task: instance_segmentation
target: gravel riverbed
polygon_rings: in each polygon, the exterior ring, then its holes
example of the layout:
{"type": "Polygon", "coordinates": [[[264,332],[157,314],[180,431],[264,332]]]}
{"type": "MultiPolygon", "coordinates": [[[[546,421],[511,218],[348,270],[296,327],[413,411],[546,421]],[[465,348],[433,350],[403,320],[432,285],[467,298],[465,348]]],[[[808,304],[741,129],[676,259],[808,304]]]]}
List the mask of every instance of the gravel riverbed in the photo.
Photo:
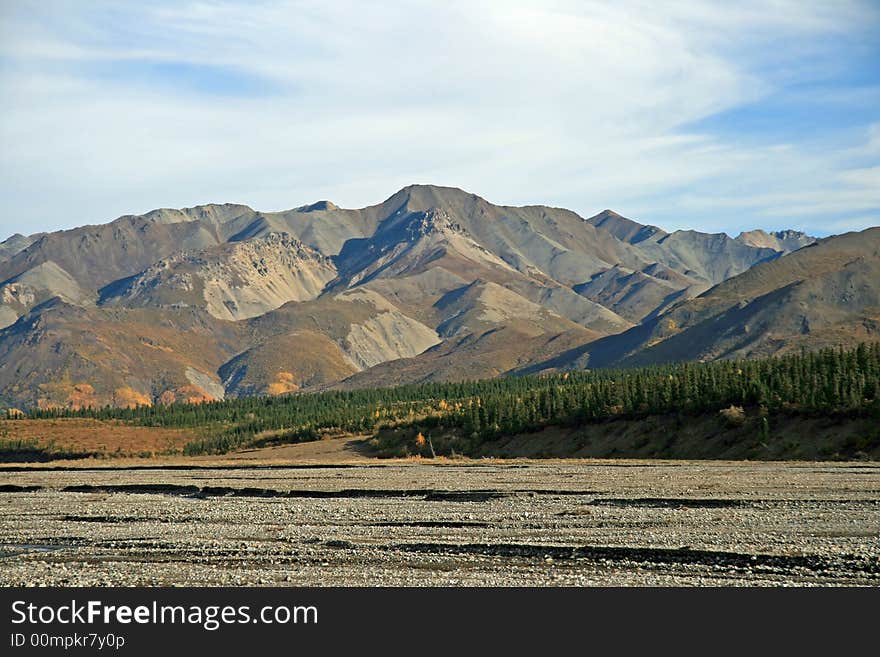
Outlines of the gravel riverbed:
{"type": "Polygon", "coordinates": [[[781,463],[627,461],[451,461],[440,464],[414,461],[335,464],[66,468],[0,468],[0,582],[5,585],[188,585],[319,585],[504,586],[633,585],[880,585],[880,465],[860,463],[781,463]]]}

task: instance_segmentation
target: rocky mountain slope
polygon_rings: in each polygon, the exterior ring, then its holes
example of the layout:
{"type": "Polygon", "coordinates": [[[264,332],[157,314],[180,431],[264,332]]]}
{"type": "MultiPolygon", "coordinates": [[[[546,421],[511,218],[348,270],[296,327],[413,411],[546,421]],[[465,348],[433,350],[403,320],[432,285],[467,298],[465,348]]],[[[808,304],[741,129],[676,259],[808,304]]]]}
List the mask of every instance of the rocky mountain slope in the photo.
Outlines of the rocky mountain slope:
{"type": "Polygon", "coordinates": [[[768,233],[762,230],[759,229],[741,233],[736,239],[741,242],[748,245],[761,248],[770,248],[777,251],[793,251],[816,242],[815,239],[798,231],[787,230],[768,233]]]}
{"type": "Polygon", "coordinates": [[[697,297],[683,302],[629,330],[582,346],[537,365],[523,368],[532,372],[550,369],[642,365],[676,361],[769,356],[803,348],[810,349],[832,346],[849,346],[859,342],[880,340],[880,233],[879,227],[823,239],[795,252],[755,266],[744,273],[723,282],[697,297]]]}
{"type": "MultiPolygon", "coordinates": [[[[271,214],[232,204],[156,210],[140,216],[128,215],[106,224],[30,236],[16,235],[0,244],[0,404],[16,406],[72,406],[193,401],[239,395],[276,394],[331,386],[378,385],[418,380],[485,377],[545,366],[560,359],[580,362],[573,352],[673,322],[688,324],[679,314],[710,288],[759,266],[770,267],[784,254],[812,243],[813,238],[790,231],[770,234],[755,230],[734,238],[691,231],[666,232],[607,211],[587,220],[568,210],[543,206],[505,207],[455,188],[416,185],[404,188],[376,206],[345,210],[326,200],[271,214]]],[[[727,351],[705,348],[706,357],[724,356],[727,351]]]]}
{"type": "Polygon", "coordinates": [[[318,297],[326,284],[338,274],[332,260],[284,233],[268,233],[247,241],[228,243],[194,252],[180,252],[162,260],[139,273],[102,289],[101,304],[108,305],[170,307],[196,306],[204,308],[212,317],[234,321],[262,315],[291,301],[305,301],[318,297]]]}

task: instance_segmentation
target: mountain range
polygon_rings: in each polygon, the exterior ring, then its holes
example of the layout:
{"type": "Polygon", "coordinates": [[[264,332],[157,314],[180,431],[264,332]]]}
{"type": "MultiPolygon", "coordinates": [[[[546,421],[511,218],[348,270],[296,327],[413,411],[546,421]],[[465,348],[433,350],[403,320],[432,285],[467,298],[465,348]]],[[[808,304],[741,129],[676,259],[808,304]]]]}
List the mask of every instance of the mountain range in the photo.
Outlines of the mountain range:
{"type": "Polygon", "coordinates": [[[65,231],[13,236],[0,244],[0,404],[19,407],[69,407],[165,403],[343,387],[366,387],[420,381],[492,377],[506,374],[775,354],[794,349],[877,339],[880,334],[880,228],[818,240],[797,231],[749,231],[736,237],[692,231],[667,232],[606,210],[589,219],[564,209],[541,206],[505,207],[455,188],[413,184],[370,208],[342,209],[327,200],[281,212],[261,212],[235,203],[162,210],[65,231]]]}

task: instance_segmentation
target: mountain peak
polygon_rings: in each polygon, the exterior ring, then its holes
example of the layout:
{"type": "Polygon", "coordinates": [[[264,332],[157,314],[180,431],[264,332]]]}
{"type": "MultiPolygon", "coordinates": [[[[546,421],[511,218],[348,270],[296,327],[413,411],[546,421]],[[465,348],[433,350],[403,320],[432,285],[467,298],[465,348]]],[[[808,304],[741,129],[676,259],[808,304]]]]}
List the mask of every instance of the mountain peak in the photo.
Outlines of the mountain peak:
{"type": "Polygon", "coordinates": [[[736,238],[736,240],[747,245],[762,248],[768,248],[785,253],[794,251],[817,241],[814,237],[800,231],[790,229],[768,232],[761,229],[756,229],[749,231],[741,232],[736,238]]]}
{"type": "Polygon", "coordinates": [[[306,213],[310,212],[339,210],[340,208],[332,202],[328,200],[322,200],[314,203],[301,206],[295,209],[298,211],[306,213]]]}
{"type": "Polygon", "coordinates": [[[459,188],[424,184],[412,184],[403,188],[387,199],[383,204],[387,208],[405,208],[411,211],[425,211],[438,208],[459,207],[478,202],[487,203],[483,198],[459,188]]]}
{"type": "Polygon", "coordinates": [[[420,183],[413,183],[402,188],[398,193],[404,192],[415,195],[428,193],[433,194],[461,196],[476,196],[460,188],[454,187],[420,183]]]}
{"type": "Polygon", "coordinates": [[[596,227],[607,231],[619,239],[632,244],[636,244],[654,237],[661,238],[668,234],[657,226],[644,225],[627,218],[610,209],[606,209],[585,221],[596,227]]]}

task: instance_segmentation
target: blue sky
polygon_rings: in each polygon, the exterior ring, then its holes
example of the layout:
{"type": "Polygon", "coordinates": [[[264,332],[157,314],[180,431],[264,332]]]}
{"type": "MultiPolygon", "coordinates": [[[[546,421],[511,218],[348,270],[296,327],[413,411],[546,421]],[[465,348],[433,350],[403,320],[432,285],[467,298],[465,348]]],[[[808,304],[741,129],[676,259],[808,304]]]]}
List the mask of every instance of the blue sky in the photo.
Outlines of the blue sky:
{"type": "Polygon", "coordinates": [[[109,221],[122,214],[211,202],[242,202],[262,210],[284,209],[326,198],[348,208],[376,203],[413,182],[459,186],[502,204],[541,203],[567,207],[587,216],[609,207],[645,223],[735,234],[744,229],[793,227],[821,235],[880,225],[880,6],[875,2],[782,0],[743,2],[429,1],[367,3],[354,1],[117,3],[85,0],[0,3],[0,187],[5,211],[0,218],[0,237],[109,221]]]}

